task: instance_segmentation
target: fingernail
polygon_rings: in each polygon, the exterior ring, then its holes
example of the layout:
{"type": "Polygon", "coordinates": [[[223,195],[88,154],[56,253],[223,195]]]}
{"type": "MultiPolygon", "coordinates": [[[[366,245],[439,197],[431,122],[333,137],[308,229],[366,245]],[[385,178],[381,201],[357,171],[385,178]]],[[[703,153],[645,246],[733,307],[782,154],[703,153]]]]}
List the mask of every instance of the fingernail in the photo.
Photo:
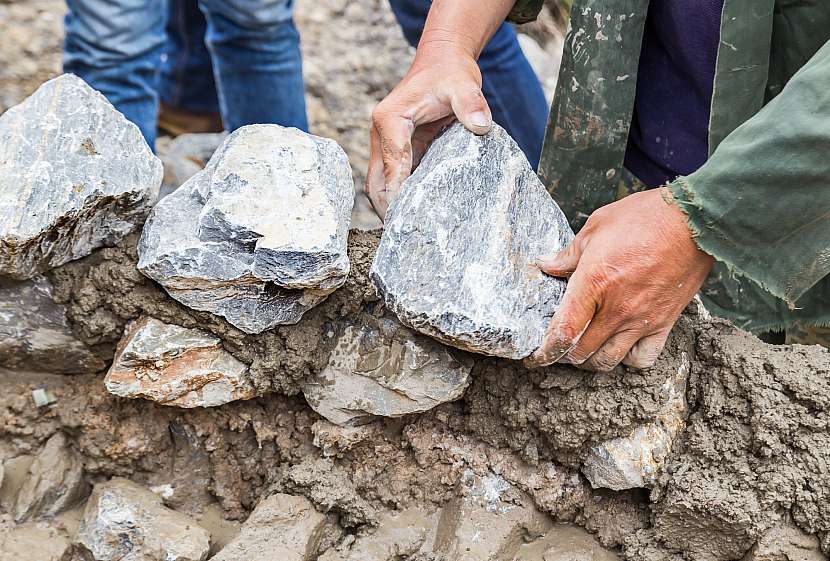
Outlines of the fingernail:
{"type": "Polygon", "coordinates": [[[491,122],[489,116],[483,112],[479,111],[472,113],[469,117],[469,121],[473,126],[485,128],[490,126],[491,122]]]}

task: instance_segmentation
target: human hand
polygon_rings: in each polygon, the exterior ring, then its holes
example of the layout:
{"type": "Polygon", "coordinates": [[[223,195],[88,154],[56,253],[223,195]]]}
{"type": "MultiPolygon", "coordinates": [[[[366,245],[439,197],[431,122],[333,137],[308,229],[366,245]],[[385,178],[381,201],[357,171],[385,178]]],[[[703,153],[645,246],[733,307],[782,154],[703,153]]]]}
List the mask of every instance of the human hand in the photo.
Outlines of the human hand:
{"type": "Polygon", "coordinates": [[[558,361],[573,364],[589,370],[610,371],[620,363],[636,368],[645,368],[654,364],[677,318],[699,289],[712,268],[713,258],[699,249],[693,239],[684,213],[675,203],[668,188],[662,188],[633,194],[595,211],[569,247],[553,256],[539,259],[540,269],[547,274],[570,279],[560,306],[547,330],[541,347],[524,362],[531,367],[548,365],[558,361]]]}
{"type": "Polygon", "coordinates": [[[431,142],[447,125],[457,119],[475,134],[486,134],[492,126],[491,112],[481,91],[481,75],[473,53],[447,41],[422,41],[412,67],[401,82],[372,112],[371,149],[365,189],[376,212],[383,219],[390,204],[400,192],[401,185],[418,163],[431,142]]]}

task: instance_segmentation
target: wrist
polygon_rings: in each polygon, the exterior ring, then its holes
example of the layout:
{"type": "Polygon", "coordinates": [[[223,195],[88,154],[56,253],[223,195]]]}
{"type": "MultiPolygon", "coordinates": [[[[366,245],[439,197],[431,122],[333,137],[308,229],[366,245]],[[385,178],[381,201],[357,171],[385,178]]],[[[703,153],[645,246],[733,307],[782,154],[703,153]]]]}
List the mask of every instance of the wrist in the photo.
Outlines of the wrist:
{"type": "Polygon", "coordinates": [[[666,214],[669,221],[677,231],[681,231],[687,236],[689,241],[697,251],[700,262],[708,264],[709,269],[713,266],[715,259],[700,248],[695,239],[695,234],[689,224],[688,216],[674,198],[671,189],[666,186],[656,189],[666,208],[666,214]]]}
{"type": "Polygon", "coordinates": [[[445,62],[454,58],[476,61],[480,52],[480,48],[471,38],[443,29],[437,29],[424,32],[418,46],[413,66],[426,61],[441,61],[445,62]]]}

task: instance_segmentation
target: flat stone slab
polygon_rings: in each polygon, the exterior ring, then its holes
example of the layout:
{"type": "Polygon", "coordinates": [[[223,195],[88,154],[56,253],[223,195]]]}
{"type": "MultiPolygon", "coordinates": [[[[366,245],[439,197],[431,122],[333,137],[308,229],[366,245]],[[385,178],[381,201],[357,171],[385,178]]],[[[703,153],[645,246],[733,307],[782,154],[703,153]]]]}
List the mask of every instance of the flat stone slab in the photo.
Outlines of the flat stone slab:
{"type": "Polygon", "coordinates": [[[346,326],[340,335],[326,367],[321,373],[307,381],[303,387],[303,393],[313,409],[333,423],[343,426],[353,426],[368,422],[377,416],[396,417],[424,411],[462,396],[469,383],[472,360],[456,356],[446,347],[407,328],[391,316],[380,318],[368,318],[366,324],[346,326]]]}
{"type": "Polygon", "coordinates": [[[53,287],[45,277],[39,276],[30,280],[20,281],[0,280],[0,366],[12,369],[67,374],[81,374],[98,372],[106,368],[106,363],[74,335],[68,321],[65,307],[53,301],[53,287]]]}
{"type": "Polygon", "coordinates": [[[130,122],[101,95],[76,76],[67,74],[45,83],[29,98],[0,117],[0,275],[23,279],[87,255],[97,248],[114,245],[141,224],[157,198],[163,174],[161,162],[152,153],[135,125],[130,122]]]}
{"type": "Polygon", "coordinates": [[[187,515],[166,508],[159,497],[150,491],[126,479],[116,478],[107,482],[96,485],[88,502],[75,541],[89,558],[99,561],[204,561],[209,553],[210,534],[187,515]]]}
{"type": "Polygon", "coordinates": [[[348,160],[341,148],[333,141],[275,125],[254,125],[241,128],[229,136],[204,169],[157,204],[147,221],[139,245],[139,270],[162,285],[172,297],[191,308],[218,314],[246,333],[256,334],[279,325],[296,323],[308,309],[318,304],[345,282],[350,267],[347,255],[347,242],[354,188],[348,160]]]}
{"type": "Polygon", "coordinates": [[[387,306],[405,324],[452,346],[479,353],[515,359],[525,358],[540,346],[545,331],[564,293],[565,281],[544,275],[534,264],[536,259],[565,247],[574,237],[564,215],[535,174],[517,144],[497,125],[487,136],[477,136],[457,124],[445,131],[432,145],[411,177],[404,183],[400,197],[389,209],[382,238],[370,275],[387,306]]]}
{"type": "Polygon", "coordinates": [[[145,316],[129,325],[117,349],[113,364],[105,378],[105,386],[110,393],[123,397],[147,399],[161,404],[185,408],[218,406],[232,401],[256,398],[257,393],[248,376],[248,367],[223,349],[220,339],[207,332],[164,323],[154,318],[145,316]]]}

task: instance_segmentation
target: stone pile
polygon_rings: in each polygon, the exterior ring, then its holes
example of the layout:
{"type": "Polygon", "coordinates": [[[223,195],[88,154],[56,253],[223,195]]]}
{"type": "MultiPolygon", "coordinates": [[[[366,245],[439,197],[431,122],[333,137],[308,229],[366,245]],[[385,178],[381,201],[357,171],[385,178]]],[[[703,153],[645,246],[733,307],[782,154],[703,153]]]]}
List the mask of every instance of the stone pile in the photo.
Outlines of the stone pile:
{"type": "Polygon", "coordinates": [[[415,172],[403,184],[401,196],[389,209],[381,242],[370,274],[387,307],[405,324],[450,345],[470,351],[514,359],[524,359],[540,346],[543,335],[564,293],[565,281],[545,276],[533,263],[538,257],[557,252],[574,238],[566,219],[532,169],[516,143],[498,125],[486,136],[476,136],[458,123],[442,134],[430,147],[415,172]]]}
{"type": "Polygon", "coordinates": [[[347,157],[335,142],[275,125],[252,125],[232,133],[212,158],[206,168],[157,204],[147,221],[139,245],[139,270],[163,286],[173,298],[189,307],[219,315],[246,333],[256,334],[279,325],[296,323],[307,310],[321,302],[344,282],[350,268],[346,250],[354,187],[347,157]]]}
{"type": "Polygon", "coordinates": [[[152,153],[135,125],[114,109],[104,97],[74,75],[63,75],[46,83],[24,102],[0,116],[0,274],[18,279],[30,278],[38,273],[88,255],[97,248],[116,244],[142,223],[157,198],[163,172],[161,163],[152,153]]]}

